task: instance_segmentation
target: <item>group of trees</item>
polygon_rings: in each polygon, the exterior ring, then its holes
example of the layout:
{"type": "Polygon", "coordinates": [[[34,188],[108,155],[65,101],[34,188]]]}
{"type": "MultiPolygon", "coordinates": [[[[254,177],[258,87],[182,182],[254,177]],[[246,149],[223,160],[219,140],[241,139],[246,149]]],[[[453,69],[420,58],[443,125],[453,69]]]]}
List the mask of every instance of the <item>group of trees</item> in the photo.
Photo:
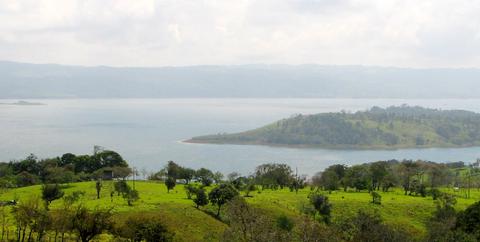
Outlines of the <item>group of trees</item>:
{"type": "Polygon", "coordinates": [[[389,161],[381,161],[359,165],[347,166],[338,164],[327,167],[325,170],[314,175],[311,180],[312,185],[320,189],[331,191],[339,189],[347,190],[347,189],[375,191],[381,190],[385,192],[394,187],[399,187],[403,188],[405,195],[417,195],[426,196],[428,192],[433,192],[436,188],[448,186],[469,188],[472,187],[480,187],[480,176],[473,176],[469,173],[480,173],[479,169],[466,166],[462,163],[454,163],[450,164],[422,161],[402,160],[404,161],[391,160],[389,161]]]}
{"type": "Polygon", "coordinates": [[[223,178],[223,174],[219,172],[215,172],[215,173],[210,170],[205,168],[201,168],[197,170],[191,168],[183,167],[172,161],[169,161],[165,167],[161,170],[149,176],[149,180],[163,180],[167,186],[168,190],[170,190],[174,188],[177,180],[183,180],[185,184],[189,184],[193,180],[200,182],[203,186],[209,186],[214,183],[219,183],[223,178]]]}
{"type": "Polygon", "coordinates": [[[171,241],[173,237],[173,233],[166,228],[164,219],[154,214],[132,213],[125,216],[120,221],[116,221],[115,215],[111,209],[89,209],[78,200],[83,193],[74,193],[63,198],[62,206],[54,210],[48,210],[46,206],[43,206],[39,199],[35,197],[24,201],[13,208],[12,213],[16,228],[15,233],[9,233],[9,227],[3,224],[2,229],[1,241],[79,241],[86,242],[91,241],[99,235],[103,233],[109,233],[118,239],[115,241],[141,241],[154,242],[171,241]]]}
{"type": "Polygon", "coordinates": [[[44,159],[39,159],[33,154],[22,160],[16,161],[4,162],[0,163],[0,186],[4,188],[26,186],[43,183],[65,183],[95,179],[103,176],[104,171],[109,170],[114,174],[114,177],[126,177],[130,175],[131,171],[126,161],[116,152],[106,150],[90,155],[76,155],[69,153],[65,154],[60,157],[44,159]]]}

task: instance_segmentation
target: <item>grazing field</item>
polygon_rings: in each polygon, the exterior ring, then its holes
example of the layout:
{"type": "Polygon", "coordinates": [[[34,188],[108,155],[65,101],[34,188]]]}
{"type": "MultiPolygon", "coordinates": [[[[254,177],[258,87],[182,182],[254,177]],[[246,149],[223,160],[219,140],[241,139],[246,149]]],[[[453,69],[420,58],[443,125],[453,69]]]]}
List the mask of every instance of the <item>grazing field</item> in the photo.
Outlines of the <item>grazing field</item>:
{"type": "MultiPolygon", "coordinates": [[[[135,182],[135,189],[139,191],[140,199],[129,206],[123,197],[115,195],[111,198],[111,193],[114,189],[112,182],[104,181],[101,193],[101,199],[96,198],[95,182],[70,183],[64,189],[66,195],[70,194],[75,191],[85,191],[84,195],[79,202],[84,204],[89,208],[112,208],[115,214],[115,222],[122,221],[123,215],[131,213],[146,213],[157,214],[163,217],[168,229],[175,233],[174,241],[218,241],[228,225],[213,216],[215,208],[210,205],[200,209],[196,209],[193,202],[187,198],[183,185],[178,185],[168,193],[165,184],[161,183],[141,181],[135,182]]],[[[383,198],[380,206],[371,203],[371,197],[368,192],[336,191],[329,193],[325,192],[333,205],[332,214],[332,221],[336,223],[355,215],[359,209],[370,210],[378,210],[386,223],[404,227],[419,237],[423,236],[426,232],[425,225],[435,208],[435,202],[430,196],[424,197],[405,196],[402,190],[398,188],[388,192],[379,192],[383,198]]],[[[251,204],[266,211],[273,216],[286,215],[294,219],[299,218],[301,214],[300,210],[303,205],[308,203],[308,195],[311,189],[305,188],[296,193],[288,189],[255,191],[246,200],[251,204]]],[[[41,186],[37,185],[21,188],[5,190],[0,194],[1,201],[16,199],[19,203],[35,196],[41,196],[41,186]]],[[[457,195],[456,209],[464,209],[469,205],[480,200],[480,191],[472,189],[470,198],[466,199],[466,191],[455,192],[451,189],[444,189],[444,191],[457,195]]],[[[4,214],[6,214],[6,223],[11,226],[9,233],[14,233],[13,219],[9,212],[10,207],[3,207],[4,214]]],[[[62,203],[61,199],[52,202],[49,209],[54,210],[61,207],[62,203]]],[[[105,235],[97,239],[107,241],[112,237],[105,235]]],[[[133,187],[133,182],[129,180],[129,185],[133,187]]]]}

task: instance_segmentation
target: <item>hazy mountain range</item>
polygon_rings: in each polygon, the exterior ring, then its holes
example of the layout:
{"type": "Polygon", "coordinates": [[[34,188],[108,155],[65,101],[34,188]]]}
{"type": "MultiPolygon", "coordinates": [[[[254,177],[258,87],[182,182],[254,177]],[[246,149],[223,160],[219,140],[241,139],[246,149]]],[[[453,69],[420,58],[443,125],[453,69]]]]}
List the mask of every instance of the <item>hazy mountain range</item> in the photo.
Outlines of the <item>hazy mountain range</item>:
{"type": "Polygon", "coordinates": [[[198,66],[149,68],[125,67],[89,67],[48,64],[30,64],[0,61],[0,98],[161,98],[210,97],[222,98],[226,97],[245,98],[285,98],[289,97],[302,98],[480,98],[480,69],[422,69],[352,66],[290,65],[251,65],[229,66],[198,66]]]}

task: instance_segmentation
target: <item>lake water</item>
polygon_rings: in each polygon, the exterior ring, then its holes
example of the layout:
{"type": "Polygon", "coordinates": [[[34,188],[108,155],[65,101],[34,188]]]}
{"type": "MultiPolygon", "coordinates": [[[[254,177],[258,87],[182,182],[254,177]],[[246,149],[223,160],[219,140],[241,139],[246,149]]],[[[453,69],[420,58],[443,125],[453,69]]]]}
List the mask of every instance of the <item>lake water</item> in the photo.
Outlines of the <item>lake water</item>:
{"type": "MultiPolygon", "coordinates": [[[[373,106],[385,106],[405,104],[445,109],[462,109],[480,112],[480,99],[444,100],[352,99],[107,99],[86,100],[82,99],[71,99],[67,100],[26,100],[47,104],[42,106],[0,105],[0,160],[5,161],[24,158],[32,152],[40,158],[56,156],[69,152],[79,154],[93,153],[93,145],[99,145],[117,151],[133,166],[153,172],[163,167],[168,160],[173,160],[182,165],[194,168],[205,167],[225,173],[236,171],[246,174],[252,172],[257,165],[267,162],[283,162],[297,168],[299,173],[311,175],[334,163],[354,164],[385,159],[424,159],[434,161],[461,161],[470,162],[480,158],[480,147],[449,149],[354,150],[301,149],[260,146],[231,145],[189,144],[179,142],[194,136],[226,132],[236,132],[255,128],[298,113],[307,114],[345,110],[350,111],[364,110],[373,106]]],[[[19,100],[0,100],[0,103],[15,102],[19,100]]]]}

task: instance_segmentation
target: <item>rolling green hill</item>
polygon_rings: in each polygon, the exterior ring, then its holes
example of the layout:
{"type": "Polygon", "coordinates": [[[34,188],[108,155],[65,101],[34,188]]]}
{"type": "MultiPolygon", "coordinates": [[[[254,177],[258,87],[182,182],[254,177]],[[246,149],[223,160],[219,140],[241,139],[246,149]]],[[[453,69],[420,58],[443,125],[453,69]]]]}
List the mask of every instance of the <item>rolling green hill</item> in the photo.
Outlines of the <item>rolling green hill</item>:
{"type": "MultiPolygon", "coordinates": [[[[216,209],[210,205],[200,209],[196,209],[192,200],[187,199],[183,185],[179,185],[173,190],[168,193],[164,184],[153,182],[137,182],[136,187],[140,194],[140,200],[129,206],[122,197],[114,196],[112,201],[109,195],[112,188],[111,183],[105,181],[100,200],[96,198],[95,189],[95,182],[70,183],[65,190],[66,196],[76,191],[83,191],[87,193],[81,198],[80,203],[85,204],[89,209],[100,208],[113,208],[115,222],[120,222],[128,215],[139,213],[152,214],[158,214],[163,218],[169,230],[174,233],[174,241],[218,241],[224,230],[229,226],[221,221],[214,218],[209,212],[216,209]]],[[[422,237],[425,232],[425,223],[431,215],[435,208],[435,201],[430,197],[421,197],[405,196],[400,188],[387,192],[379,192],[383,198],[382,205],[375,205],[371,203],[371,197],[368,192],[336,191],[332,192],[328,195],[333,205],[332,213],[334,222],[353,216],[360,209],[371,211],[378,210],[387,224],[402,226],[415,236],[422,237]]],[[[308,203],[308,195],[311,191],[308,187],[300,190],[298,194],[287,189],[273,190],[268,190],[252,193],[253,197],[246,198],[249,204],[268,212],[274,217],[284,214],[294,219],[300,219],[301,215],[299,210],[302,205],[308,203]]],[[[41,193],[41,185],[5,190],[0,193],[0,200],[18,199],[20,204],[32,197],[39,197],[41,193]]],[[[464,191],[456,193],[458,202],[456,208],[462,210],[479,199],[480,194],[477,190],[473,190],[471,199],[464,198],[464,191]]],[[[11,207],[2,207],[5,215],[5,225],[12,238],[15,234],[15,221],[11,213],[11,207]]],[[[52,210],[60,209],[62,205],[62,199],[54,201],[51,205],[52,210]]],[[[112,235],[104,234],[94,241],[111,241],[112,235]]],[[[443,189],[447,192],[454,193],[449,189],[443,189]]]]}
{"type": "Polygon", "coordinates": [[[332,148],[386,149],[395,148],[438,147],[459,147],[480,145],[480,114],[472,112],[459,110],[441,110],[407,106],[403,106],[383,108],[374,107],[369,110],[352,113],[341,112],[337,113],[325,113],[310,115],[299,115],[286,119],[252,130],[239,133],[210,135],[195,137],[185,142],[194,143],[239,144],[248,144],[332,148]]]}

